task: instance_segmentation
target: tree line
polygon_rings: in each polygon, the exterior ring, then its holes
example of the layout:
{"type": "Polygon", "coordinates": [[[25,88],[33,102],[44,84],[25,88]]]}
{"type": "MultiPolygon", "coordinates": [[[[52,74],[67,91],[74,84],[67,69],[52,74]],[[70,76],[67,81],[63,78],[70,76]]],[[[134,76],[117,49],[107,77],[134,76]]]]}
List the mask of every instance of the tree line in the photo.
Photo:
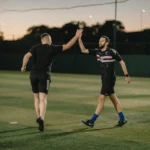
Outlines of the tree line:
{"type": "MultiPolygon", "coordinates": [[[[98,41],[101,35],[105,35],[109,37],[111,42],[111,48],[112,46],[113,40],[114,26],[115,24],[116,32],[117,50],[122,54],[150,54],[149,50],[150,48],[150,29],[146,29],[142,31],[136,32],[126,32],[123,23],[119,21],[116,21],[114,25],[114,20],[108,20],[103,24],[97,23],[91,26],[88,26],[85,22],[81,22],[73,21],[65,24],[61,27],[60,28],[56,27],[50,27],[45,25],[33,26],[27,29],[27,31],[25,35],[21,38],[14,41],[4,41],[4,37],[0,35],[0,49],[1,51],[16,52],[24,52],[33,45],[35,44],[39,44],[40,42],[40,35],[45,32],[49,33],[51,35],[53,43],[56,44],[62,44],[67,42],[74,35],[76,31],[79,27],[84,29],[83,34],[83,40],[85,44],[88,48],[94,48],[98,46],[98,41]]],[[[76,43],[76,51],[78,54],[79,50],[76,43]]]]}

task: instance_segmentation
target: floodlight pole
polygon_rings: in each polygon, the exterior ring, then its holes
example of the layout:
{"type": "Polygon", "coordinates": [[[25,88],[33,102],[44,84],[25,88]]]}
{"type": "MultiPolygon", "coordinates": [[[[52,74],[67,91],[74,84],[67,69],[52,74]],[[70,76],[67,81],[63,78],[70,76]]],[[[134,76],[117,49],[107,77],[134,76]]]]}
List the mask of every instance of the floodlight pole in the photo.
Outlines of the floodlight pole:
{"type": "Polygon", "coordinates": [[[115,17],[113,25],[113,46],[115,50],[116,48],[116,27],[117,13],[117,0],[115,0],[115,17]]]}

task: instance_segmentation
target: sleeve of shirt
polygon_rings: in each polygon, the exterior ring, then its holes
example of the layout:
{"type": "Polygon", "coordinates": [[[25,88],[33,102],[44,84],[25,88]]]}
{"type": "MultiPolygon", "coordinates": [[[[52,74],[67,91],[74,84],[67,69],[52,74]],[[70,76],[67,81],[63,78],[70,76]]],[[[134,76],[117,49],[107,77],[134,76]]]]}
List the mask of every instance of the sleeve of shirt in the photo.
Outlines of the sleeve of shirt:
{"type": "Polygon", "coordinates": [[[89,53],[89,55],[96,56],[97,50],[98,49],[88,49],[89,53]]]}
{"type": "Polygon", "coordinates": [[[118,52],[115,50],[113,50],[114,58],[117,62],[120,62],[122,59],[118,52]]]}
{"type": "Polygon", "coordinates": [[[62,52],[63,48],[63,46],[61,45],[53,45],[52,50],[53,54],[56,55],[62,52]]]}
{"type": "Polygon", "coordinates": [[[35,54],[36,46],[34,46],[28,51],[33,55],[35,54]]]}

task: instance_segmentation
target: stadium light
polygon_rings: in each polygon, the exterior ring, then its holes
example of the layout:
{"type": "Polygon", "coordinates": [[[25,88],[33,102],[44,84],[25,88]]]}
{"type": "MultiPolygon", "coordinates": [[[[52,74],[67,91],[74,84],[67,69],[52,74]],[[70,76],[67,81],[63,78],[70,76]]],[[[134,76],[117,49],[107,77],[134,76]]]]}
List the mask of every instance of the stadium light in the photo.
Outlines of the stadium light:
{"type": "Polygon", "coordinates": [[[91,15],[87,16],[91,19],[93,16],[91,15]]]}

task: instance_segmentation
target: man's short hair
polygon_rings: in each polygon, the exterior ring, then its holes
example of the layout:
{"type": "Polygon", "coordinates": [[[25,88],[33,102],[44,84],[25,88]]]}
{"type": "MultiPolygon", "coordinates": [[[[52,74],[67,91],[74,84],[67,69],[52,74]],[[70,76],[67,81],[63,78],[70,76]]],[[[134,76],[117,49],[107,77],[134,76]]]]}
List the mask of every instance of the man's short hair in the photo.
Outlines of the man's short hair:
{"type": "Polygon", "coordinates": [[[110,41],[109,37],[105,36],[106,35],[102,35],[101,38],[105,38],[106,40],[106,42],[110,43],[110,41]]]}
{"type": "Polygon", "coordinates": [[[49,34],[47,33],[43,33],[42,35],[41,33],[41,37],[40,35],[41,39],[45,37],[45,36],[49,36],[49,34]]]}

